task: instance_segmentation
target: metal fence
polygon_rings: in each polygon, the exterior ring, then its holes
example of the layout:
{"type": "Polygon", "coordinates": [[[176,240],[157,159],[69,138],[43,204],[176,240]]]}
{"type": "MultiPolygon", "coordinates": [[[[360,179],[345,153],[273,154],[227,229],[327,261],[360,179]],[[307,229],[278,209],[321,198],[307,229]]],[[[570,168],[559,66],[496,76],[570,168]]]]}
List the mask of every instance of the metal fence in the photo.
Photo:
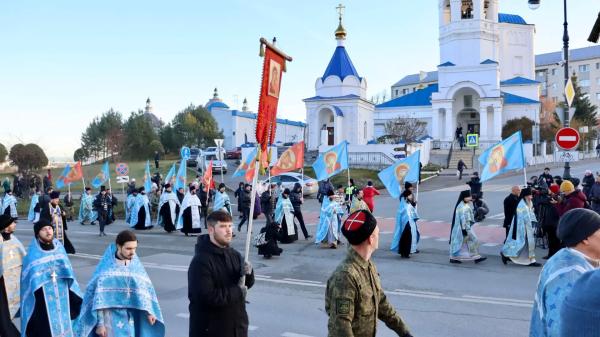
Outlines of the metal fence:
{"type": "Polygon", "coordinates": [[[348,154],[349,166],[352,168],[359,168],[377,170],[381,170],[393,164],[395,161],[387,155],[383,153],[379,152],[350,152],[348,154]]]}

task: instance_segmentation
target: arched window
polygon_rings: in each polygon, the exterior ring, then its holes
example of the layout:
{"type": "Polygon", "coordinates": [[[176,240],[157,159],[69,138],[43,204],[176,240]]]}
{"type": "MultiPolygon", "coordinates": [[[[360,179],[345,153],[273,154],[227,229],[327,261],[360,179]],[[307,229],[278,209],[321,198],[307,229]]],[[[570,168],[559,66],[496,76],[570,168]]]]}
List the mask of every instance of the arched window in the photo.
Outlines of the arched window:
{"type": "Polygon", "coordinates": [[[365,120],[364,125],[364,139],[367,140],[367,123],[365,120]]]}
{"type": "Polygon", "coordinates": [[[461,11],[461,19],[472,19],[473,17],[473,1],[471,0],[462,0],[461,11]]]}

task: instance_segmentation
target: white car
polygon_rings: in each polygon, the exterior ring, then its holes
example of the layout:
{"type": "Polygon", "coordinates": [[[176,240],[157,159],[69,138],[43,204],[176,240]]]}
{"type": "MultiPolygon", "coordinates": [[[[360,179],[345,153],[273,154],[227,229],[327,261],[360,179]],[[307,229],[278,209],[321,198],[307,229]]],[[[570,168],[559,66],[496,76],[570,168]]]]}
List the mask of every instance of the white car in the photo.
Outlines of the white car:
{"type": "Polygon", "coordinates": [[[210,164],[211,160],[212,162],[212,171],[221,173],[221,171],[225,174],[226,174],[228,170],[228,166],[226,161],[224,160],[218,160],[216,154],[208,154],[204,153],[203,160],[204,171],[205,170],[206,170],[210,164]]]}
{"type": "MultiPolygon", "coordinates": [[[[219,152],[217,147],[208,147],[203,151],[203,155],[207,156],[210,155],[219,156],[219,152]]],[[[222,146],[220,149],[220,154],[223,158],[225,156],[226,152],[226,151],[222,146]]]]}
{"type": "Polygon", "coordinates": [[[318,181],[315,179],[305,175],[295,172],[289,172],[287,173],[283,173],[265,180],[264,183],[277,183],[281,182],[281,186],[284,188],[288,188],[292,191],[295,183],[300,183],[303,187],[303,196],[309,196],[316,195],[318,191],[318,181]]]}

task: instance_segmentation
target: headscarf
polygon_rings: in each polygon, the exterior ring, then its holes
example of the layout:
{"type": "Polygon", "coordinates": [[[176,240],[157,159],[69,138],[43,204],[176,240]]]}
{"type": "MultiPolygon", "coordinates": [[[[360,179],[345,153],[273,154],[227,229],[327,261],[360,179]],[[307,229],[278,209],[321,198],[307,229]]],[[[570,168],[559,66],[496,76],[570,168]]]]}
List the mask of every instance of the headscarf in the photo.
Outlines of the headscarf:
{"type": "Polygon", "coordinates": [[[450,236],[452,236],[452,231],[455,224],[456,209],[461,202],[464,202],[464,199],[471,196],[471,193],[470,188],[469,190],[465,190],[461,191],[459,197],[455,206],[453,210],[453,215],[451,227],[450,236]]]}

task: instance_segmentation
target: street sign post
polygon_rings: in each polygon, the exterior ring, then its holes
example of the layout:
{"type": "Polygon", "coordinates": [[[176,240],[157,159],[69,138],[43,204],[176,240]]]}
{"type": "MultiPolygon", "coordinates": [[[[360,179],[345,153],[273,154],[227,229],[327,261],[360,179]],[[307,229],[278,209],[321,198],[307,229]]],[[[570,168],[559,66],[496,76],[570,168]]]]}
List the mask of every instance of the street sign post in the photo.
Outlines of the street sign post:
{"type": "Polygon", "coordinates": [[[479,144],[478,139],[478,134],[467,134],[467,138],[466,145],[468,147],[478,147],[479,144]]]}
{"type": "MultiPolygon", "coordinates": [[[[217,154],[218,154],[217,158],[221,161],[224,161],[224,154],[222,154],[222,147],[224,140],[225,139],[214,139],[214,141],[217,147],[217,154]]],[[[223,166],[223,162],[221,164],[221,183],[224,183],[223,166]]]]}
{"type": "Polygon", "coordinates": [[[574,86],[570,77],[569,78],[565,86],[565,90],[564,93],[567,100],[568,106],[571,107],[573,100],[575,96],[575,90],[574,86]]]}
{"type": "Polygon", "coordinates": [[[128,183],[129,181],[129,176],[117,176],[117,183],[122,183],[120,184],[128,183]]]}
{"type": "Polygon", "coordinates": [[[561,148],[565,150],[570,150],[577,147],[580,139],[580,136],[577,130],[569,127],[563,127],[556,133],[555,138],[557,145],[561,148]]]}
{"type": "Polygon", "coordinates": [[[125,163],[117,163],[116,168],[115,166],[115,171],[118,177],[119,176],[124,176],[128,175],[129,171],[128,165],[125,163]]]}
{"type": "Polygon", "coordinates": [[[182,159],[184,160],[188,160],[190,158],[191,154],[190,148],[186,146],[183,146],[181,149],[180,154],[182,159]]]}

